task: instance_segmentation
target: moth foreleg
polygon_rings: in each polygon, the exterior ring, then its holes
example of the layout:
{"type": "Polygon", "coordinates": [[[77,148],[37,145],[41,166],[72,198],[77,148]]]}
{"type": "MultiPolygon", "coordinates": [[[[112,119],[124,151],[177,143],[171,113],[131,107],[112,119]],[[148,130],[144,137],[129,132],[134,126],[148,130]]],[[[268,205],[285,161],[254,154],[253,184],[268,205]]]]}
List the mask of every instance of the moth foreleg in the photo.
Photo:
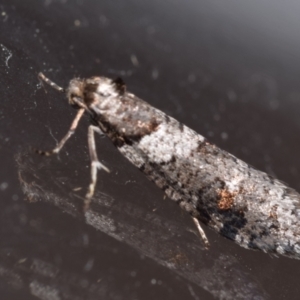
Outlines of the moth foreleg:
{"type": "Polygon", "coordinates": [[[200,223],[198,219],[194,217],[192,217],[193,220],[202,239],[205,245],[205,249],[206,248],[208,249],[210,246],[210,244],[203,229],[202,228],[200,223]]]}
{"type": "Polygon", "coordinates": [[[197,217],[199,216],[199,213],[197,212],[192,204],[185,201],[179,200],[178,203],[180,207],[191,215],[194,222],[202,240],[206,248],[208,249],[210,246],[209,242],[203,229],[202,228],[200,223],[197,217]]]}
{"type": "Polygon", "coordinates": [[[88,144],[89,152],[91,163],[91,181],[89,186],[88,191],[85,197],[84,204],[84,212],[88,210],[91,202],[91,198],[93,197],[95,189],[97,178],[97,171],[103,168],[106,172],[110,172],[110,170],[99,161],[98,158],[96,150],[95,140],[94,133],[96,132],[100,134],[101,135],[103,135],[103,132],[97,127],[93,125],[90,125],[88,129],[88,144]]]}
{"type": "Polygon", "coordinates": [[[61,149],[69,138],[73,135],[83,114],[84,114],[85,110],[86,109],[82,108],[80,109],[79,109],[74,119],[68,132],[67,133],[61,140],[53,150],[48,151],[44,151],[36,149],[35,148],[35,152],[41,155],[49,156],[53,154],[57,154],[61,149]]]}

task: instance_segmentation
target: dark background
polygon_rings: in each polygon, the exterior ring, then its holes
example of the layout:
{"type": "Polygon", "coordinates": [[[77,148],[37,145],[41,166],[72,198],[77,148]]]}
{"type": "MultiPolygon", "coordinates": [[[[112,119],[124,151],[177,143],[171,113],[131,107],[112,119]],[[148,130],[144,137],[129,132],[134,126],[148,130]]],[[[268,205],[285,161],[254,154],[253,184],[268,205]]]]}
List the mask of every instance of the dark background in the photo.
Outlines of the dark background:
{"type": "Polygon", "coordinates": [[[127,84],[128,90],[194,129],[214,143],[252,165],[277,177],[299,191],[300,91],[299,81],[300,67],[299,16],[300,4],[295,1],[239,1],[189,0],[143,1],[133,0],[31,1],[1,0],[0,5],[0,168],[0,299],[196,299],[299,299],[300,261],[282,257],[276,258],[264,253],[246,250],[206,229],[212,248],[206,252],[189,216],[168,200],[163,200],[163,194],[117,152],[106,138],[97,138],[97,149],[101,161],[112,170],[111,175],[101,171],[98,176],[97,192],[91,208],[85,219],[80,211],[82,200],[89,182],[89,161],[86,138],[88,118],[82,121],[76,133],[58,156],[47,158],[34,154],[29,147],[49,149],[65,134],[75,113],[63,95],[39,84],[37,74],[41,71],[61,86],[66,86],[73,76],[105,75],[112,78],[121,76],[127,84]]]}

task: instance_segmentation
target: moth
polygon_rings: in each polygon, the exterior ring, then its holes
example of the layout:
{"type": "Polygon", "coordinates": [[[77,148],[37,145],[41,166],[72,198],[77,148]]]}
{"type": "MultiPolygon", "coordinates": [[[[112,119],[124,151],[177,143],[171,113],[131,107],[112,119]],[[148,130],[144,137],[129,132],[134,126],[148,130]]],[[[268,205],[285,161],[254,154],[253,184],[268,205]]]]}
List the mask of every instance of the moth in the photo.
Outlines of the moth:
{"type": "Polygon", "coordinates": [[[201,226],[200,222],[243,247],[249,249],[257,249],[269,253],[280,254],[293,258],[300,259],[300,195],[294,190],[265,173],[257,170],[229,153],[208,142],[205,138],[191,129],[127,91],[122,79],[113,80],[105,77],[93,77],[85,79],[76,78],[71,80],[67,88],[63,89],[40,73],[39,78],[57,90],[66,94],[70,105],[79,110],[68,132],[52,151],[36,151],[40,154],[49,155],[59,152],[66,142],[73,134],[83,114],[88,113],[93,121],[88,130],[88,143],[91,162],[91,181],[84,202],[84,211],[88,210],[95,189],[98,169],[110,170],[98,160],[95,145],[95,133],[107,135],[123,156],[138,168],[170,198],[191,215],[207,248],[209,243],[201,226]]]}

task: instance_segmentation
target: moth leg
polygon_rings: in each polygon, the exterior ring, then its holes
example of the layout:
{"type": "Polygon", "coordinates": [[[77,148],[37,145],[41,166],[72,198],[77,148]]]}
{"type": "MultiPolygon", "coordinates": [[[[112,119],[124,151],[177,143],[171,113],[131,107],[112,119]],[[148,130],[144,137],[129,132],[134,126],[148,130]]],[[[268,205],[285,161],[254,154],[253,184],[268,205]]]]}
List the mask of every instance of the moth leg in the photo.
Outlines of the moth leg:
{"type": "Polygon", "coordinates": [[[53,154],[57,154],[61,149],[69,138],[73,135],[83,114],[84,114],[85,110],[86,109],[82,108],[80,109],[79,109],[74,119],[68,132],[67,133],[61,140],[53,150],[48,151],[44,151],[36,149],[35,148],[35,152],[41,155],[49,156],[53,154]]]}
{"type": "Polygon", "coordinates": [[[186,211],[191,215],[194,222],[202,240],[204,244],[206,249],[208,249],[210,246],[209,242],[203,229],[202,228],[200,223],[197,217],[199,217],[199,214],[191,204],[185,201],[183,201],[179,200],[178,203],[181,208],[186,211]]]}
{"type": "Polygon", "coordinates": [[[91,181],[89,186],[88,191],[85,197],[83,211],[84,209],[84,212],[88,210],[91,202],[91,198],[93,197],[95,189],[97,178],[97,171],[103,168],[106,172],[110,172],[110,170],[99,161],[97,155],[95,141],[94,133],[96,132],[100,134],[101,135],[103,135],[103,132],[97,127],[93,125],[90,125],[88,129],[88,144],[89,152],[91,163],[91,181]]]}
{"type": "Polygon", "coordinates": [[[173,188],[168,183],[168,188],[164,189],[165,185],[165,181],[160,178],[162,178],[160,174],[156,172],[145,162],[142,166],[143,171],[151,181],[155,182],[155,184],[159,187],[164,190],[166,196],[173,200],[177,201],[176,202],[180,207],[180,208],[184,210],[190,214],[204,243],[206,249],[208,249],[210,246],[209,242],[206,236],[204,231],[201,226],[198,219],[196,219],[200,216],[199,213],[192,204],[187,202],[187,201],[182,200],[181,195],[173,188]]]}
{"type": "Polygon", "coordinates": [[[200,223],[198,219],[194,217],[192,217],[193,220],[202,239],[205,245],[205,247],[207,250],[210,246],[210,244],[203,229],[202,228],[200,223]]]}

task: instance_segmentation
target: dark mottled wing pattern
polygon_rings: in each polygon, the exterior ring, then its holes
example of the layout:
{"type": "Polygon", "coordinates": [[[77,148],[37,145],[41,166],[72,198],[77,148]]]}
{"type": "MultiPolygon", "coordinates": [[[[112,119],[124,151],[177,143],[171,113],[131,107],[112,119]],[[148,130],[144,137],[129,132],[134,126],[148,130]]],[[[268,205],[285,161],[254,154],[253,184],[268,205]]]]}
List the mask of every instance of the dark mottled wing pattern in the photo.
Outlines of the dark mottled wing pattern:
{"type": "Polygon", "coordinates": [[[276,252],[287,255],[293,255],[300,252],[299,241],[294,237],[300,235],[299,222],[299,194],[265,173],[258,171],[232,155],[207,142],[203,137],[174,119],[165,115],[160,111],[150,107],[153,115],[157,116],[156,124],[160,124],[155,130],[137,140],[132,140],[130,145],[124,145],[119,148],[123,155],[144,172],[148,178],[156,183],[169,197],[194,216],[226,237],[232,239],[245,248],[259,249],[268,252],[276,252]]]}
{"type": "Polygon", "coordinates": [[[204,137],[133,95],[126,92],[120,93],[108,82],[98,88],[93,96],[93,102],[88,105],[94,119],[102,130],[108,135],[123,155],[142,171],[149,179],[153,181],[173,200],[192,215],[200,220],[224,236],[233,240],[243,247],[277,253],[293,257],[300,257],[299,237],[300,233],[300,225],[299,194],[268,175],[255,169],[228,153],[209,143],[204,137]],[[101,96],[101,90],[106,90],[109,86],[112,90],[111,97],[101,96]]]}

